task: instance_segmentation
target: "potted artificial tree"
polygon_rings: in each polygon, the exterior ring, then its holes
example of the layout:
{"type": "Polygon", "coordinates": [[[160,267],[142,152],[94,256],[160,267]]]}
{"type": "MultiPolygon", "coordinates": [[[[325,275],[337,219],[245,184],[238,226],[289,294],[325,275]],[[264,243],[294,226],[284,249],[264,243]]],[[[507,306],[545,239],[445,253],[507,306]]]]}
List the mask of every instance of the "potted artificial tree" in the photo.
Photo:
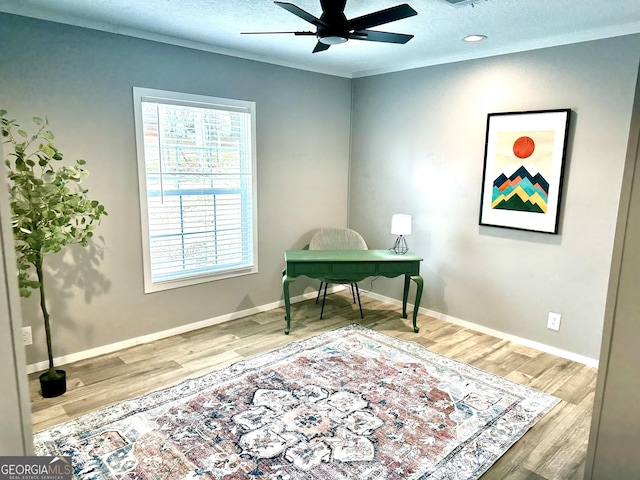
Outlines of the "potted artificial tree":
{"type": "Polygon", "coordinates": [[[45,255],[59,252],[67,245],[75,243],[86,246],[102,216],[107,214],[103,205],[86,197],[87,191],[81,187],[81,182],[88,174],[84,167],[86,161],[79,159],[72,166],[56,164],[63,159],[63,155],[52,142],[54,136],[48,128],[48,121],[37,117],[33,118],[35,132],[31,134],[20,128],[17,122],[8,118],[6,110],[0,110],[1,129],[5,144],[9,145],[5,163],[8,169],[12,221],[17,261],[20,296],[29,297],[35,288],[39,291],[41,312],[43,316],[48,354],[49,369],[40,376],[41,391],[44,397],[55,397],[66,392],[66,372],[54,367],[49,313],[47,311],[43,270],[45,255]]]}

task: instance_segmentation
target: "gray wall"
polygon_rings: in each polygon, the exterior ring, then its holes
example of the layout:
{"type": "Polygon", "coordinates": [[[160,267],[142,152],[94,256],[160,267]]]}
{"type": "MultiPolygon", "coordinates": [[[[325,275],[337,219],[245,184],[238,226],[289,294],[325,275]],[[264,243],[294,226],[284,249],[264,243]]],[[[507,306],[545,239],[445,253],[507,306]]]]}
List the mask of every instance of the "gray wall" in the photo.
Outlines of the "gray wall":
{"type": "Polygon", "coordinates": [[[629,413],[629,409],[640,397],[640,360],[637,353],[640,337],[638,286],[640,281],[640,75],[637,84],[635,103],[629,137],[627,158],[621,197],[608,295],[602,346],[602,359],[600,364],[585,475],[585,479],[597,479],[640,478],[640,460],[637,449],[640,432],[640,417],[629,413]]]}
{"type": "MultiPolygon", "coordinates": [[[[349,225],[364,235],[370,247],[385,248],[391,246],[390,221],[392,213],[413,214],[413,233],[407,239],[411,248],[424,257],[422,272],[426,286],[421,307],[591,358],[598,359],[616,219],[640,48],[640,36],[636,35],[358,79],[354,81],[350,186],[349,225]],[[479,207],[487,113],[532,110],[572,108],[572,114],[559,235],[552,235],[478,226],[479,207]],[[549,310],[563,314],[560,333],[546,329],[546,321],[549,310]]],[[[401,283],[379,278],[372,284],[374,292],[400,299],[401,283]]]]}
{"type": "MultiPolygon", "coordinates": [[[[349,79],[317,74],[126,37],[0,13],[0,30],[3,38],[0,53],[0,106],[26,125],[33,116],[48,116],[59,147],[69,160],[86,158],[90,175],[86,183],[92,197],[100,200],[110,213],[96,232],[102,239],[102,250],[72,247],[65,253],[49,258],[50,311],[56,357],[192,323],[280,300],[281,296],[281,271],[285,249],[302,248],[308,241],[312,230],[320,226],[345,226],[347,222],[348,169],[351,84],[349,79]],[[259,274],[144,295],[143,290],[141,235],[132,96],[132,86],[137,86],[256,101],[257,107],[259,274]]],[[[26,348],[28,364],[46,359],[43,328],[35,296],[23,303],[24,324],[33,326],[34,346],[26,348]]],[[[291,295],[300,294],[305,285],[296,281],[291,295]]]]}

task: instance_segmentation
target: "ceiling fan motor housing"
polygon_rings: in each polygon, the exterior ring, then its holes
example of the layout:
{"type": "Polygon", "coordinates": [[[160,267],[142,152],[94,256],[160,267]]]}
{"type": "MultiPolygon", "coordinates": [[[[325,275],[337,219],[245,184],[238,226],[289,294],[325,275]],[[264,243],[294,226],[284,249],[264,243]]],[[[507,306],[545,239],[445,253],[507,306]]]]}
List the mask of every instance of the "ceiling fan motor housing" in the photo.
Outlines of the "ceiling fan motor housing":
{"type": "Polygon", "coordinates": [[[347,19],[343,11],[344,5],[323,2],[323,12],[319,19],[331,28],[319,25],[317,27],[317,37],[319,41],[327,45],[333,45],[347,42],[349,35],[347,24],[347,19]]]}

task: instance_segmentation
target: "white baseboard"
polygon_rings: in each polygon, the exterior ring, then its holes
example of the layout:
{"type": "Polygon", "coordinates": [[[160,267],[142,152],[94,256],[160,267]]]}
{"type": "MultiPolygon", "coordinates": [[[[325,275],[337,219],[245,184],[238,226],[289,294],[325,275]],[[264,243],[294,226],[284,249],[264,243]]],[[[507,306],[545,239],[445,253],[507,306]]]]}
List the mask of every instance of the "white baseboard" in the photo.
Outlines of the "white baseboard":
{"type": "MultiPolygon", "coordinates": [[[[284,306],[284,300],[275,302],[181,326],[174,328],[126,340],[55,358],[54,365],[59,366],[90,358],[158,340],[165,338],[252,315],[284,306]]],[[[598,368],[598,360],[567,351],[495,330],[447,315],[420,307],[420,313],[479,332],[529,347],[589,366],[598,368]]],[[[401,306],[402,302],[394,299],[360,289],[360,293],[382,302],[401,306]]],[[[48,360],[26,366],[27,373],[35,373],[48,368],[48,360]]],[[[318,294],[314,292],[307,292],[302,295],[291,298],[291,303],[295,303],[313,298],[318,294]]],[[[343,290],[343,286],[337,285],[327,291],[331,293],[343,290]]]]}
{"type": "MultiPolygon", "coordinates": [[[[158,340],[172,336],[192,331],[270,310],[284,306],[284,300],[279,301],[224,315],[166,330],[106,345],[75,353],[54,358],[54,365],[58,367],[63,365],[109,353],[158,340]]],[[[48,362],[47,360],[33,364],[27,365],[26,369],[27,373],[33,373],[42,371],[48,368],[48,362]]],[[[291,298],[291,303],[295,303],[316,297],[317,292],[307,292],[302,295],[291,298]]],[[[336,285],[327,289],[327,293],[339,292],[345,288],[340,285],[336,285]]]]}
{"type": "MultiPolygon", "coordinates": [[[[420,307],[419,312],[425,315],[485,334],[538,350],[547,353],[595,368],[598,368],[599,360],[578,354],[545,344],[537,342],[486,327],[435,311],[420,307]]],[[[377,294],[360,290],[361,294],[369,296],[379,301],[400,306],[403,305],[401,301],[377,294]]]]}

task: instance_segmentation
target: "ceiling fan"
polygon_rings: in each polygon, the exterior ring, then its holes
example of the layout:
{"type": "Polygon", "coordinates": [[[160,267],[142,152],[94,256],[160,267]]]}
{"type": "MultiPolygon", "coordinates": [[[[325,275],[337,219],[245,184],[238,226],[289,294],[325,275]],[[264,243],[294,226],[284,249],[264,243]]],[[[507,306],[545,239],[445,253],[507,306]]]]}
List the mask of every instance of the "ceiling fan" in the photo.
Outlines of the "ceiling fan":
{"type": "Polygon", "coordinates": [[[274,3],[315,26],[317,31],[267,32],[242,32],[246,34],[270,34],[291,33],[298,36],[316,36],[318,41],[312,53],[316,53],[329,49],[333,45],[346,42],[350,39],[380,42],[406,44],[414,35],[402,34],[369,30],[369,28],[392,22],[416,15],[416,11],[406,3],[351,19],[347,19],[344,13],[347,0],[320,0],[322,14],[319,19],[292,3],[275,1],[274,3]]]}

